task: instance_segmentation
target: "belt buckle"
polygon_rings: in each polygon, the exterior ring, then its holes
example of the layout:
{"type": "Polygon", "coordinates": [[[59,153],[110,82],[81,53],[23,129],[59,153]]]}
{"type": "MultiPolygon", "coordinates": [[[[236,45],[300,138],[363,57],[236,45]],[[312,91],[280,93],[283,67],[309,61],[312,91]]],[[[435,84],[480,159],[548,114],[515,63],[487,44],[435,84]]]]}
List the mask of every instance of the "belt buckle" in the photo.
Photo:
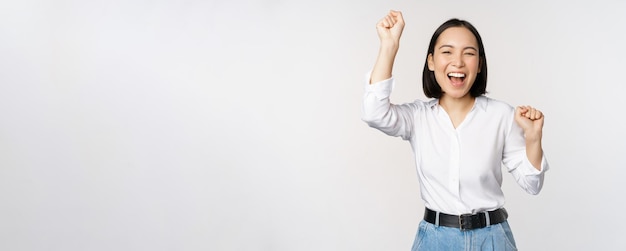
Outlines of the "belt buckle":
{"type": "Polygon", "coordinates": [[[459,215],[459,227],[461,231],[468,230],[472,229],[472,222],[471,218],[472,214],[461,214],[463,215],[459,215]]]}

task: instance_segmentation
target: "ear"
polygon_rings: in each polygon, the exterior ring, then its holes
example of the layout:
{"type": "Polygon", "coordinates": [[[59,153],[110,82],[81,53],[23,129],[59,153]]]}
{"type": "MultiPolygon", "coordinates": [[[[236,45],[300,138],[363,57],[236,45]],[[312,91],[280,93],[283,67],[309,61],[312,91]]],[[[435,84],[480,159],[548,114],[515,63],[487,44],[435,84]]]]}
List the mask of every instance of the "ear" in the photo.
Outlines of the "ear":
{"type": "Polygon", "coordinates": [[[483,60],[482,59],[480,60],[479,61],[478,73],[480,73],[483,66],[483,60]]]}
{"type": "Polygon", "coordinates": [[[427,60],[428,68],[430,71],[434,71],[434,65],[433,56],[431,52],[429,55],[428,53],[427,60]]]}

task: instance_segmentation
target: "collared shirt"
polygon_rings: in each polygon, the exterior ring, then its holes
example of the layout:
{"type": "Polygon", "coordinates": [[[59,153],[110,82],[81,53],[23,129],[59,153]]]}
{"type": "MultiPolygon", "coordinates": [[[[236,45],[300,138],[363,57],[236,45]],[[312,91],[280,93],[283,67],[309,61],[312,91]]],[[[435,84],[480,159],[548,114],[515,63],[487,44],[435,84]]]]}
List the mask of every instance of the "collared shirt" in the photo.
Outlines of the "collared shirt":
{"type": "Polygon", "coordinates": [[[391,78],[370,85],[366,81],[362,119],[370,126],[392,136],[397,136],[409,141],[413,150],[420,187],[421,196],[426,206],[433,210],[455,215],[493,210],[504,207],[505,199],[501,187],[503,165],[525,191],[531,194],[537,194],[542,188],[544,173],[549,167],[544,154],[541,163],[541,170],[536,170],[526,156],[525,141],[521,127],[514,121],[514,108],[506,103],[483,96],[477,97],[471,110],[466,116],[463,122],[455,128],[446,112],[438,103],[438,99],[427,101],[417,100],[413,102],[399,105],[391,104],[389,99],[395,79],[391,78]]]}

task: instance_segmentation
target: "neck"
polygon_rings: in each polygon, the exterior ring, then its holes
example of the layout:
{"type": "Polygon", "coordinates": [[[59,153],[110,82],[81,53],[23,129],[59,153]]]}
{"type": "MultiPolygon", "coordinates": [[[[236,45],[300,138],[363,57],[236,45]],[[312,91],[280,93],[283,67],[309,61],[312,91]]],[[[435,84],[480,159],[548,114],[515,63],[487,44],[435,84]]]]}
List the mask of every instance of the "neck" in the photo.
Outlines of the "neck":
{"type": "Polygon", "coordinates": [[[439,100],[439,105],[443,107],[447,112],[465,112],[470,110],[473,106],[475,101],[475,97],[473,97],[470,95],[466,95],[460,98],[456,98],[448,96],[444,94],[439,100]]]}

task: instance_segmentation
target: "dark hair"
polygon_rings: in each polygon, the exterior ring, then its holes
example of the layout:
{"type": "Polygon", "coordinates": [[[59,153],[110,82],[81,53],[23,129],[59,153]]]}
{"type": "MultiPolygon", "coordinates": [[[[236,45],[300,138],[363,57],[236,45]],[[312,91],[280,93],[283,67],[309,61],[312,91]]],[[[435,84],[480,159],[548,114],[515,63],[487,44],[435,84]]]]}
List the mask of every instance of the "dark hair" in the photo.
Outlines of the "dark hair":
{"type": "Polygon", "coordinates": [[[474,83],[469,92],[472,97],[477,97],[486,93],[487,77],[487,65],[484,47],[480,35],[474,26],[470,23],[464,20],[453,18],[442,24],[434,33],[430,41],[430,42],[423,71],[423,90],[425,95],[430,98],[441,98],[443,93],[439,85],[436,80],[434,72],[430,71],[428,67],[428,55],[434,54],[434,48],[439,37],[446,29],[453,27],[463,27],[467,29],[475,36],[478,45],[479,61],[479,65],[480,71],[477,76],[474,83]]]}

